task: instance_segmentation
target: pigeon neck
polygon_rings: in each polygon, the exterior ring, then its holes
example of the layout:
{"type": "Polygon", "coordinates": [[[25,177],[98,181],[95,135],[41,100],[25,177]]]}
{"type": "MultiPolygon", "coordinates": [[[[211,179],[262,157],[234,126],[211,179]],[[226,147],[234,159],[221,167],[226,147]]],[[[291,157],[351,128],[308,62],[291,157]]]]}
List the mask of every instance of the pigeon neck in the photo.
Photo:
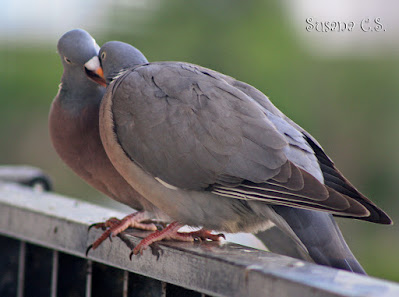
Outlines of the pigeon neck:
{"type": "Polygon", "coordinates": [[[65,69],[62,78],[58,97],[61,104],[64,109],[69,111],[72,114],[79,114],[81,110],[89,106],[99,106],[100,102],[105,91],[105,88],[90,80],[86,75],[82,69],[65,69]]]}

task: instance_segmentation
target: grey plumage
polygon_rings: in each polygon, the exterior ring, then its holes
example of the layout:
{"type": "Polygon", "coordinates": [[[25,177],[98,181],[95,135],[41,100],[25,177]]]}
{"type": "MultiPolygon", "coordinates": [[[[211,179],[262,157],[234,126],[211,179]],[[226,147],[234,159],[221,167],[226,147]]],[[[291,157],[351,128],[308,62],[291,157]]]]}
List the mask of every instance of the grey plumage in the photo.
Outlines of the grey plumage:
{"type": "MultiPolygon", "coordinates": [[[[128,66],[133,66],[118,77],[108,88],[101,106],[100,119],[100,133],[107,153],[116,168],[134,188],[174,219],[184,224],[231,232],[245,231],[252,232],[262,230],[271,221],[295,240],[304,252],[308,252],[316,262],[362,273],[364,272],[348,248],[330,214],[311,211],[316,210],[386,224],[391,222],[386,214],[354,188],[335,167],[319,145],[310,135],[280,112],[262,93],[251,86],[209,69],[183,62],[160,62],[134,66],[137,56],[132,55],[128,66]],[[325,236],[319,232],[330,234],[331,245],[313,243],[312,239],[325,236]],[[321,224],[316,228],[311,228],[314,223],[321,224]],[[308,227],[303,227],[301,222],[307,222],[308,227]],[[340,262],[353,263],[345,266],[340,262]]],[[[109,64],[106,58],[124,52],[121,43],[114,42],[103,46],[99,54],[106,53],[102,63],[106,77],[126,67],[126,58],[120,60],[118,66],[116,57],[109,64]]]]}
{"type": "Polygon", "coordinates": [[[87,75],[89,71],[84,65],[93,58],[97,58],[99,47],[91,36],[85,30],[75,29],[64,34],[60,39],[57,47],[64,69],[59,90],[52,104],[49,117],[49,127],[51,139],[54,147],[61,159],[79,176],[92,186],[108,196],[137,210],[146,210],[154,214],[160,214],[156,207],[134,190],[117,171],[109,160],[104,150],[99,133],[99,109],[101,100],[106,89],[89,79],[87,75]]]}
{"type": "Polygon", "coordinates": [[[127,69],[134,66],[148,63],[147,58],[142,54],[140,50],[128,44],[121,43],[116,41],[107,42],[108,46],[116,46],[121,47],[121,51],[115,56],[111,51],[109,54],[103,51],[101,54],[101,59],[107,59],[107,63],[102,66],[105,74],[106,72],[107,74],[105,77],[106,82],[109,83],[114,79],[118,77],[127,69]],[[122,68],[114,66],[119,65],[121,60],[125,61],[125,62],[122,68]],[[135,59],[131,59],[131,57],[135,57],[135,59]]]}
{"type": "Polygon", "coordinates": [[[274,124],[254,100],[221,79],[207,75],[197,67],[183,63],[172,63],[164,62],[145,65],[137,67],[120,78],[124,83],[119,85],[113,96],[113,113],[116,133],[124,150],[132,160],[152,175],[178,188],[189,190],[208,190],[219,195],[251,200],[263,200],[273,203],[307,208],[328,210],[337,214],[360,217],[368,217],[370,213],[355,200],[349,197],[337,194],[333,189],[324,186],[312,175],[304,171],[306,166],[293,164],[297,159],[316,162],[310,148],[303,149],[295,142],[293,146],[288,140],[295,140],[287,132],[281,133],[287,122],[275,120],[274,124]],[[163,97],[154,94],[163,91],[163,97]],[[301,154],[302,159],[295,154],[301,154]]]}
{"type": "Polygon", "coordinates": [[[345,241],[339,228],[333,218],[332,215],[320,212],[273,205],[272,207],[278,215],[284,218],[297,236],[298,236],[306,247],[309,254],[313,261],[319,264],[360,273],[365,274],[364,270],[353,255],[345,241]]]}
{"type": "MultiPolygon", "coordinates": [[[[266,109],[278,117],[284,119],[291,127],[300,132],[301,138],[304,138],[306,141],[305,145],[311,149],[311,153],[315,156],[325,184],[333,189],[350,197],[360,202],[371,213],[367,220],[372,222],[386,224],[390,224],[392,223],[391,219],[372,202],[355,188],[341,173],[335,166],[331,159],[327,156],[319,143],[306,131],[297,124],[287,117],[271,103],[267,96],[255,88],[243,82],[238,81],[233,78],[227,76],[223,76],[229,83],[246,93],[266,109]]],[[[316,178],[320,173],[316,166],[315,170],[310,171],[316,178]]],[[[356,218],[351,216],[344,216],[348,218],[356,218]]],[[[290,139],[293,134],[289,134],[290,139]]]]}

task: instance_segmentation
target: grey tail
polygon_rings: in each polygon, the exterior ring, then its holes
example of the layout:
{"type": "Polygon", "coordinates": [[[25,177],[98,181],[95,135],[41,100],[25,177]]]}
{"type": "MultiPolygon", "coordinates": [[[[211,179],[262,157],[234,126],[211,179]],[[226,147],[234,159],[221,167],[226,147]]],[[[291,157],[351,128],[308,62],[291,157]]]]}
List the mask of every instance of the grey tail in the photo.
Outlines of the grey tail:
{"type": "MultiPolygon", "coordinates": [[[[362,274],[366,274],[365,270],[361,266],[352,253],[344,239],[342,234],[332,215],[322,212],[273,205],[272,207],[278,215],[280,215],[289,225],[300,240],[305,246],[314,262],[318,264],[362,274]]],[[[304,258],[293,248],[288,248],[287,245],[293,246],[296,243],[285,235],[285,240],[280,239],[273,243],[273,239],[262,232],[256,235],[260,238],[272,252],[280,253],[297,258],[304,258]]]]}

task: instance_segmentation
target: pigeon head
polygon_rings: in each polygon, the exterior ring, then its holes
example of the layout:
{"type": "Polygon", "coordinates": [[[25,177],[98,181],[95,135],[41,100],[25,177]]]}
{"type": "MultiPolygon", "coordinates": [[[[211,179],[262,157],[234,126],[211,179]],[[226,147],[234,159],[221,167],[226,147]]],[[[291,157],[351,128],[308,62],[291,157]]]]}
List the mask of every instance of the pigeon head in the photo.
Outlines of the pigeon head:
{"type": "Polygon", "coordinates": [[[74,29],[64,34],[59,40],[57,45],[57,49],[65,70],[75,70],[79,71],[84,70],[89,78],[100,84],[105,86],[105,83],[102,77],[103,76],[98,57],[99,47],[92,36],[84,30],[80,29],[74,29]]]}
{"type": "Polygon", "coordinates": [[[142,53],[137,49],[129,44],[117,41],[111,41],[106,43],[101,47],[99,55],[100,60],[103,70],[105,79],[108,84],[125,70],[132,67],[143,64],[148,63],[148,61],[142,53]]]}

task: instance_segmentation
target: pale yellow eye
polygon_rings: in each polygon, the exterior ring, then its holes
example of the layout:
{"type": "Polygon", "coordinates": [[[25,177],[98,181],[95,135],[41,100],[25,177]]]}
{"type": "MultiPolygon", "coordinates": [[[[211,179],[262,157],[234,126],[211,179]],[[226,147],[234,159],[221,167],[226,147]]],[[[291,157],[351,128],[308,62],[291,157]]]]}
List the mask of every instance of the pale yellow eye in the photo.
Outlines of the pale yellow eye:
{"type": "Polygon", "coordinates": [[[101,56],[101,60],[104,60],[106,56],[106,53],[104,52],[102,52],[101,56]]]}

